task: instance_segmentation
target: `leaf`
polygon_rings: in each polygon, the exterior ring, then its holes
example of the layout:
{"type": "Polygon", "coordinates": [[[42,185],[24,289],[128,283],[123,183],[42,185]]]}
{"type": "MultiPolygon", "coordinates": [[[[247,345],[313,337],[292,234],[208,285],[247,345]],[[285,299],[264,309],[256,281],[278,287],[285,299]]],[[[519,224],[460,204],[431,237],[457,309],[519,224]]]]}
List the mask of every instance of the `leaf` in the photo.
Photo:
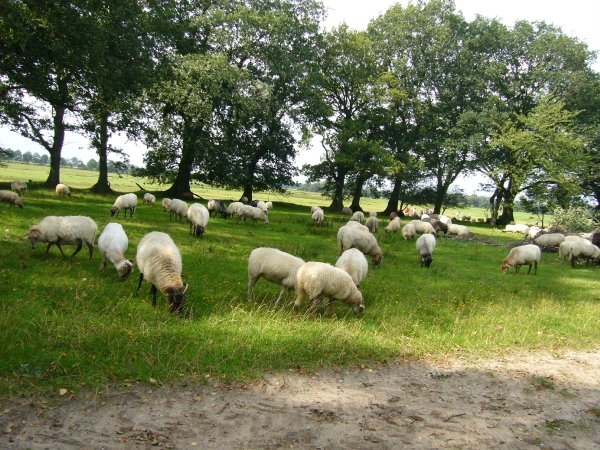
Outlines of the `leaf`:
{"type": "Polygon", "coordinates": [[[67,389],[62,388],[62,389],[59,390],[59,394],[62,396],[66,394],[68,392],[67,389]]]}

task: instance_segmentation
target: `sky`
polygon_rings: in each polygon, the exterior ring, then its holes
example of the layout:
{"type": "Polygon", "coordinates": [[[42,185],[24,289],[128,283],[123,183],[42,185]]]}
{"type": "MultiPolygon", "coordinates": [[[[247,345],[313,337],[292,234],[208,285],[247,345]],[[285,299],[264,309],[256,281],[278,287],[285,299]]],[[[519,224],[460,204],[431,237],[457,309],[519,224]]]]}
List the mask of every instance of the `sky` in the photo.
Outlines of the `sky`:
{"type": "MultiPolygon", "coordinates": [[[[600,27],[598,23],[600,16],[600,0],[571,0],[567,2],[546,0],[455,0],[456,9],[462,12],[466,20],[473,20],[477,14],[487,17],[497,18],[507,25],[513,25],[517,20],[542,21],[561,27],[563,32],[587,43],[590,50],[600,50],[600,27]]],[[[409,2],[404,0],[321,0],[328,10],[328,17],[324,24],[327,29],[345,22],[350,27],[358,30],[365,29],[371,19],[385,12],[388,8],[397,3],[406,6],[409,2]]],[[[85,162],[92,158],[97,159],[95,152],[89,149],[88,140],[70,132],[66,137],[62,156],[68,159],[76,157],[85,162]]],[[[43,148],[11,132],[6,128],[0,127],[0,144],[5,147],[19,150],[23,152],[29,151],[44,154],[43,148]]],[[[129,154],[131,163],[139,166],[143,165],[144,147],[129,141],[123,136],[112,136],[110,144],[123,149],[129,154]]],[[[320,145],[316,143],[313,148],[301,153],[295,161],[298,166],[317,163],[322,152],[320,145]]],[[[468,193],[476,191],[480,178],[460,179],[459,185],[468,193]]],[[[600,61],[593,65],[594,70],[600,72],[600,61]]]]}

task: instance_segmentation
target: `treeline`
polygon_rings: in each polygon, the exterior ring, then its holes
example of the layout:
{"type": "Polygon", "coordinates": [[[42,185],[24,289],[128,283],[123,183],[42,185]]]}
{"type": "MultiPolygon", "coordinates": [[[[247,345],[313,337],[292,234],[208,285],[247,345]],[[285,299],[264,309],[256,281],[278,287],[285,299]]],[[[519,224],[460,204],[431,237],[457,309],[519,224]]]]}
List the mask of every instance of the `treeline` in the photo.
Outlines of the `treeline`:
{"type": "Polygon", "coordinates": [[[121,132],[148,147],[143,166],[136,173],[171,185],[167,192],[172,198],[188,193],[194,181],[241,190],[250,200],[254,190],[284,191],[300,173],[293,160],[304,147],[318,142],[324,152],[319,163],[304,166],[300,171],[330,199],[332,210],[340,210],[345,202],[355,211],[364,195],[388,198],[388,212],[410,204],[432,205],[435,212],[463,201],[461,192],[450,189],[458,176],[479,173],[487,178],[491,193],[490,215],[494,221],[501,212],[504,220],[511,220],[517,196],[524,196],[539,207],[569,206],[587,196],[600,205],[600,76],[590,68],[596,55],[582,42],[550,24],[520,21],[511,26],[482,16],[468,22],[449,0],[417,1],[406,6],[396,4],[372,20],[365,31],[353,30],[344,25],[325,31],[321,27],[326,12],[322,3],[312,0],[247,0],[192,2],[123,0],[38,2],[27,0],[3,3],[0,39],[0,122],[46,148],[49,155],[48,185],[59,183],[62,145],[67,129],[85,135],[98,156],[99,179],[93,190],[108,190],[108,154],[128,155],[111,145],[111,136],[121,132]]]}
{"type": "MultiPolygon", "coordinates": [[[[45,154],[41,155],[39,153],[27,151],[22,153],[18,150],[5,149],[0,154],[0,161],[7,161],[20,162],[28,164],[43,165],[49,165],[49,156],[45,154]]],[[[60,167],[65,167],[83,170],[98,171],[99,165],[98,161],[92,158],[85,163],[77,157],[73,157],[69,159],[61,157],[60,162],[60,167]]],[[[109,173],[123,173],[128,174],[140,169],[136,166],[118,161],[108,160],[107,167],[109,173]]]]}

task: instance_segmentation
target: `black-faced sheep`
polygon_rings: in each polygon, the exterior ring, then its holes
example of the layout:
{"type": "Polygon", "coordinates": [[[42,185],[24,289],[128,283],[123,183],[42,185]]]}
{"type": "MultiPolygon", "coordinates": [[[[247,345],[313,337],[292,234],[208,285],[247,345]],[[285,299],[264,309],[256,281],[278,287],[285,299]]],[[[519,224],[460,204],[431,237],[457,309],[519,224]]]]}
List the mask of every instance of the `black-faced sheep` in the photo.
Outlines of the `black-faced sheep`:
{"type": "Polygon", "coordinates": [[[128,239],[121,224],[115,223],[108,223],[98,239],[98,248],[103,257],[100,266],[100,270],[105,270],[109,260],[112,263],[118,272],[119,281],[125,281],[133,271],[134,261],[126,259],[124,255],[128,247],[128,239]]]}
{"type": "Polygon", "coordinates": [[[505,275],[511,267],[515,266],[516,272],[518,274],[522,265],[528,265],[529,269],[527,274],[529,275],[533,264],[535,267],[534,275],[537,275],[537,268],[541,258],[541,250],[537,245],[531,244],[520,246],[512,249],[507,257],[503,261],[502,266],[502,271],[505,275]]]}
{"type": "Polygon", "coordinates": [[[429,234],[423,234],[417,239],[416,244],[416,248],[421,257],[421,267],[429,268],[433,260],[432,257],[433,252],[436,246],[436,239],[433,235],[429,234]]]}
{"type": "Polygon", "coordinates": [[[64,256],[61,245],[77,245],[76,251],[71,255],[74,256],[82,249],[83,243],[88,247],[91,260],[93,253],[95,236],[98,232],[98,228],[96,224],[91,218],[83,216],[47,216],[39,223],[31,227],[28,232],[23,238],[29,240],[31,244],[31,248],[35,249],[38,242],[48,243],[45,254],[47,255],[52,245],[56,245],[64,256]]]}
{"type": "Polygon", "coordinates": [[[230,216],[228,209],[223,201],[214,199],[210,199],[207,205],[207,209],[210,216],[214,213],[215,217],[220,214],[222,218],[226,218],[230,216]]]}

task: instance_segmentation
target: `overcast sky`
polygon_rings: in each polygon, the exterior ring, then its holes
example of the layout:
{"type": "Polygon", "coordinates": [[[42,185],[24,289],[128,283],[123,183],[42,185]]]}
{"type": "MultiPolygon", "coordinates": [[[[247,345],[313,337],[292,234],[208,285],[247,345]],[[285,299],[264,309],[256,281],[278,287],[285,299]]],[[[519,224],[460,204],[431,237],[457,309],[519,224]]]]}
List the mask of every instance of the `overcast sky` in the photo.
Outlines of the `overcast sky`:
{"type": "MultiPolygon", "coordinates": [[[[573,0],[567,1],[535,0],[455,0],[456,9],[462,13],[467,20],[471,20],[478,14],[488,17],[495,17],[508,25],[513,25],[517,20],[544,21],[561,27],[564,33],[576,37],[587,44],[591,50],[600,50],[600,0],[573,0]]],[[[325,27],[330,28],[344,21],[353,29],[365,29],[371,19],[383,13],[392,5],[398,3],[406,6],[409,1],[379,0],[322,0],[329,12],[325,27]]],[[[63,151],[63,157],[68,158],[76,157],[86,162],[91,158],[97,159],[94,151],[88,149],[88,144],[86,140],[73,134],[68,134],[63,151]]],[[[3,146],[19,150],[44,153],[42,148],[5,129],[0,129],[0,142],[3,146]]],[[[126,142],[124,138],[113,137],[110,144],[126,148],[134,165],[142,165],[143,148],[126,142]]],[[[298,165],[318,162],[321,152],[318,146],[310,151],[302,153],[297,159],[298,165]]],[[[464,188],[469,192],[474,190],[476,183],[468,182],[464,188]]],[[[600,62],[597,61],[593,68],[600,73],[600,62]]]]}

